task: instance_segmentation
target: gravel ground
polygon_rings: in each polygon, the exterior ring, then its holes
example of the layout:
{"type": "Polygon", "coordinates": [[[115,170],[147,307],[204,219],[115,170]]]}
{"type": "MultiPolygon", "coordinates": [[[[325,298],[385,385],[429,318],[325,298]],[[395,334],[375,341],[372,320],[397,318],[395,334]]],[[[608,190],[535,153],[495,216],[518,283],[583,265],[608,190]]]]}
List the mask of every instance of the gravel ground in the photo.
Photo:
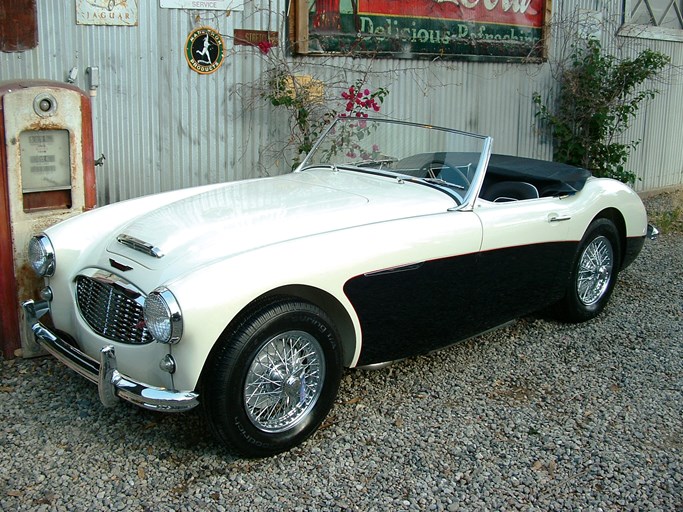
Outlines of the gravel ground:
{"type": "MultiPolygon", "coordinates": [[[[49,358],[0,362],[0,509],[5,510],[442,510],[683,510],[683,233],[663,234],[656,243],[647,243],[639,259],[621,275],[609,307],[598,319],[581,325],[566,325],[538,316],[524,318],[507,328],[426,357],[407,360],[378,371],[349,370],[344,376],[338,401],[326,423],[307,443],[287,453],[265,460],[238,459],[213,444],[197,413],[162,415],[123,404],[108,410],[100,405],[95,387],[49,358]]],[[[651,198],[647,207],[666,208],[661,198],[651,198]]]]}

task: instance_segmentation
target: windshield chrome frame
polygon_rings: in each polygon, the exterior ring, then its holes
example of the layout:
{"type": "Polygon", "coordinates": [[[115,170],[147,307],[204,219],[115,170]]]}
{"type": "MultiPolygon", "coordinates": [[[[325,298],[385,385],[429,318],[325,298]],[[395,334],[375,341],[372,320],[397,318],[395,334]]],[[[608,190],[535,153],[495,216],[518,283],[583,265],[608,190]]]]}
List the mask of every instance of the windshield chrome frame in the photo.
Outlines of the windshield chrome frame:
{"type": "MultiPolygon", "coordinates": [[[[460,204],[459,204],[448,211],[473,211],[475,201],[481,189],[485,172],[491,153],[493,141],[492,137],[444,127],[421,123],[410,122],[384,118],[368,117],[362,119],[369,122],[388,123],[426,129],[434,129],[475,138],[483,141],[479,160],[470,186],[460,204]]],[[[376,169],[367,169],[350,165],[332,163],[326,164],[308,164],[309,157],[315,152],[332,128],[339,123],[357,121],[356,118],[339,116],[331,123],[327,127],[319,137],[303,160],[293,172],[301,172],[308,168],[319,167],[330,167],[333,171],[341,168],[361,172],[370,173],[395,178],[401,178],[402,174],[391,171],[382,172],[376,169]]],[[[417,177],[413,182],[428,185],[441,191],[453,197],[453,193],[445,187],[420,181],[417,177]]]]}

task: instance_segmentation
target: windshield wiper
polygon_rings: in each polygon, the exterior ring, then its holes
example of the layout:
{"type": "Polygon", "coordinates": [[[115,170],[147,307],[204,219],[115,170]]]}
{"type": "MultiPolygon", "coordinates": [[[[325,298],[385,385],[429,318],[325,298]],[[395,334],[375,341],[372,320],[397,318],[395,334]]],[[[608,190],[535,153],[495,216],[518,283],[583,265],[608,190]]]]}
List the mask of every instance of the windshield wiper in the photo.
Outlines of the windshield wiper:
{"type": "Polygon", "coordinates": [[[447,181],[440,178],[430,178],[426,177],[424,178],[417,178],[418,180],[433,184],[452,187],[461,190],[466,190],[466,187],[461,185],[452,183],[447,181]]]}
{"type": "Polygon", "coordinates": [[[374,166],[379,165],[378,169],[383,169],[385,165],[390,166],[388,165],[394,163],[398,160],[395,158],[388,157],[383,159],[373,159],[363,160],[351,163],[351,165],[358,167],[370,167],[374,166]]]}

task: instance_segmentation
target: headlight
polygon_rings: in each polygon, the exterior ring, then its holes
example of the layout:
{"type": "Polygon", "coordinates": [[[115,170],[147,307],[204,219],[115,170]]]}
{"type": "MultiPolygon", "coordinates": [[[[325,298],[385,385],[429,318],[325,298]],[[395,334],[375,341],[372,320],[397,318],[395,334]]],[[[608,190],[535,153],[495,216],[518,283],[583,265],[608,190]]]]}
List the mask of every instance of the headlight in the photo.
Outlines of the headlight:
{"type": "Polygon", "coordinates": [[[173,344],[178,342],[182,336],[183,326],[182,316],[180,308],[173,294],[166,288],[158,288],[150,293],[145,300],[144,309],[144,315],[146,327],[157,342],[164,343],[173,344]]]}
{"type": "Polygon", "coordinates": [[[31,266],[37,275],[41,277],[49,277],[55,274],[55,254],[54,249],[48,237],[44,233],[31,238],[28,248],[28,257],[31,266]]]}

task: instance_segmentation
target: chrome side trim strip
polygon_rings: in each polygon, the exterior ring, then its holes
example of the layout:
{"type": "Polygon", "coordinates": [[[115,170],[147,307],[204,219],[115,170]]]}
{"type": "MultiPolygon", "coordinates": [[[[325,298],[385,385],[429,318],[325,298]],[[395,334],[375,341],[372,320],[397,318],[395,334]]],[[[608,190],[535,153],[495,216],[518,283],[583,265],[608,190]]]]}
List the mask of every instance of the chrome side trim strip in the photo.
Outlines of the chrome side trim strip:
{"type": "Polygon", "coordinates": [[[357,366],[356,369],[361,370],[370,370],[368,371],[380,370],[388,367],[395,363],[397,361],[388,361],[384,362],[376,363],[360,366],[357,366]]]}
{"type": "Polygon", "coordinates": [[[419,263],[408,264],[369,272],[368,272],[363,275],[369,277],[373,276],[382,275],[398,272],[402,272],[416,270],[420,268],[425,262],[417,262],[419,263]]]}
{"type": "Polygon", "coordinates": [[[115,405],[119,398],[147,409],[169,412],[180,412],[192,409],[198,405],[198,394],[190,391],[177,391],[151,386],[134,380],[118,372],[114,347],[109,345],[102,349],[99,362],[92,358],[52,332],[39,322],[39,318],[48,311],[47,302],[28,300],[22,303],[27,326],[34,334],[36,341],[62,363],[90,381],[97,384],[101,401],[107,408],[115,405]]]}

